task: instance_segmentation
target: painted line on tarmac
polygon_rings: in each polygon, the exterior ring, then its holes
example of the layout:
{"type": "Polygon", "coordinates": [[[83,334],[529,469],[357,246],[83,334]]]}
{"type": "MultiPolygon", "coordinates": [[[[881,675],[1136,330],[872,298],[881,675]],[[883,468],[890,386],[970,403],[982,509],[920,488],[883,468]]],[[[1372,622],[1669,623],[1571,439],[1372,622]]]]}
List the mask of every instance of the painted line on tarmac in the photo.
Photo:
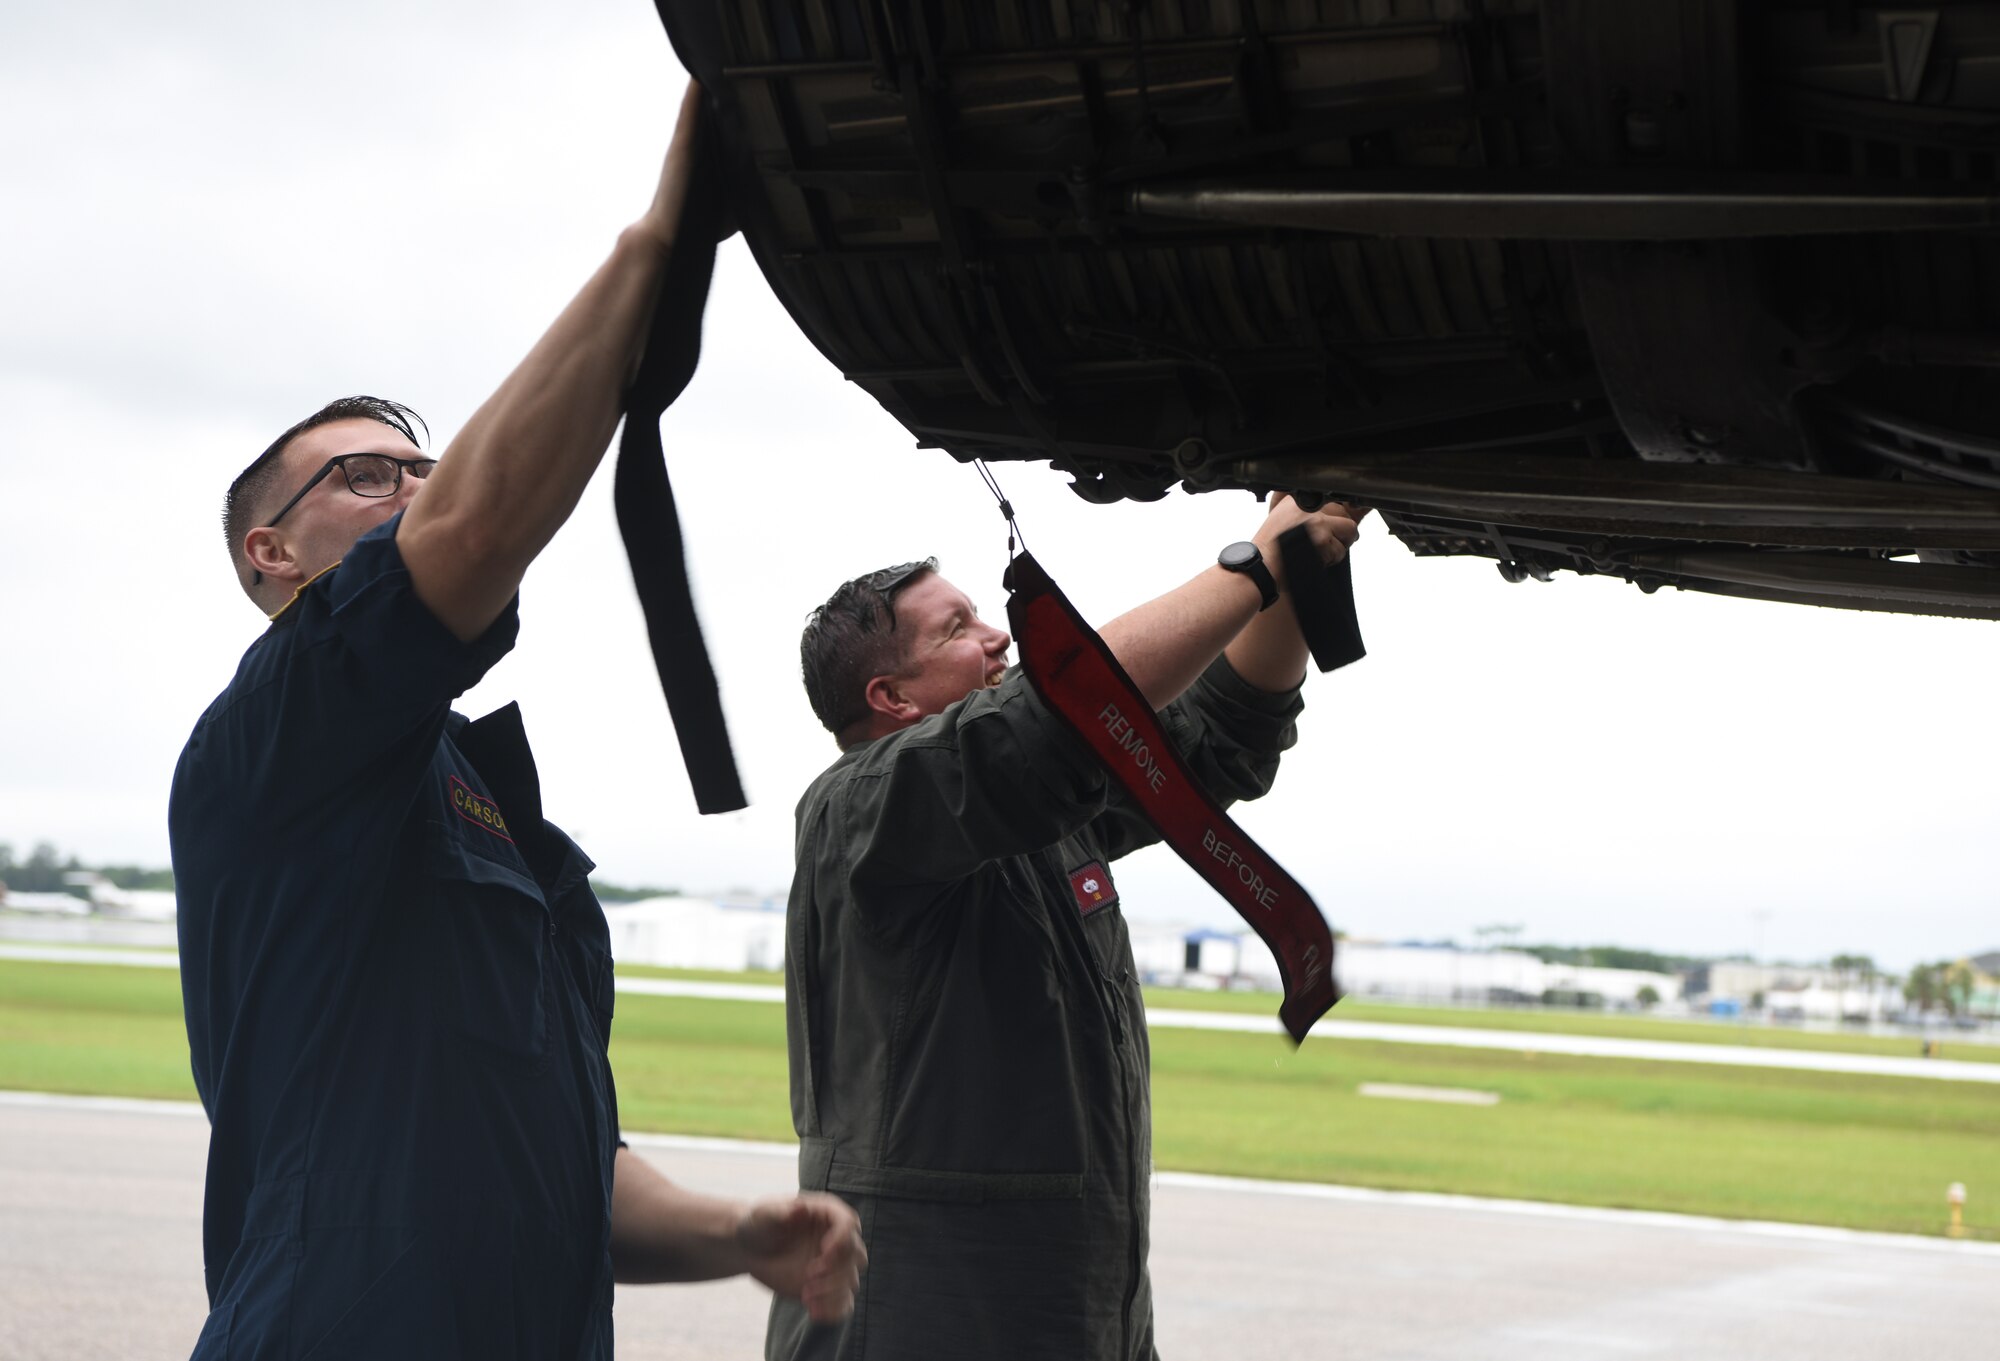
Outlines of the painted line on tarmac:
{"type": "Polygon", "coordinates": [[[1367,1098],[1391,1099],[1488,1107],[1500,1104],[1503,1096],[1497,1092],[1466,1088],[1447,1088],[1402,1084],[1363,1082],[1355,1089],[1358,1095],[1367,1098]]]}
{"type": "Polygon", "coordinates": [[[1183,1188],[1296,1197],[1366,1204],[1465,1210],[1604,1224],[1717,1232],[1854,1246],[1878,1246],[2000,1258],[2000,1243],[1942,1238],[1773,1221],[1734,1220],[1669,1212],[1607,1208],[1430,1192],[1392,1191],[1332,1184],[1271,1181],[1192,1173],[1156,1173],[1157,1183],[1183,1188]]]}
{"type": "Polygon", "coordinates": [[[710,1136],[696,1136],[622,1131],[622,1135],[630,1145],[681,1151],[756,1155],[796,1161],[799,1153],[798,1145],[793,1143],[741,1140],[710,1136]]]}
{"type": "Polygon", "coordinates": [[[0,946],[0,959],[37,962],[97,964],[169,968],[178,969],[180,960],[176,951],[123,950],[112,948],[7,944],[0,946]]]}
{"type": "MultiPolygon", "coordinates": [[[[1310,1034],[1320,1038],[1593,1057],[1783,1069],[1968,1082],[2000,1083],[2000,1063],[1900,1057],[1825,1051],[1646,1040],[1546,1032],[1321,1019],[1310,1034]]],[[[1275,1018],[1239,1013],[1148,1010],[1150,1026],[1278,1034],[1283,1030],[1275,1018]]]]}
{"type": "Polygon", "coordinates": [[[631,994],[772,1003],[781,1003],[786,999],[782,985],[728,983],[707,981],[620,977],[615,980],[616,992],[631,994]]]}
{"type": "MultiPolygon", "coordinates": [[[[1316,1038],[1585,1057],[1799,1070],[1856,1075],[2000,1084],[2000,1063],[1684,1042],[1542,1032],[1320,1019],[1311,1032],[1316,1038]]],[[[629,994],[770,1003],[784,1002],[782,986],[670,979],[618,977],[616,991],[629,994]]],[[[1149,1008],[1147,1022],[1154,1029],[1189,1029],[1279,1035],[1284,1031],[1274,1015],[1149,1008]]],[[[178,967],[177,955],[64,947],[0,945],[0,959],[178,967]]]]}
{"type": "Polygon", "coordinates": [[[169,1115],[205,1117],[203,1107],[197,1102],[174,1100],[110,1097],[24,1091],[0,1090],[0,1106],[9,1107],[98,1111],[116,1113],[169,1115]]]}
{"type": "MultiPolygon", "coordinates": [[[[1849,1246],[1869,1246],[2000,1258],[2000,1243],[1950,1239],[1770,1221],[1735,1220],[1665,1212],[1594,1207],[1444,1193],[1384,1190],[1323,1183],[1295,1182],[1179,1172],[1155,1172],[1155,1185],[1189,1190],[1289,1197],[1378,1206],[1459,1210],[1602,1224],[1722,1233],[1849,1246]]],[[[0,1090],[0,1106],[144,1114],[203,1115],[199,1103],[81,1096],[0,1090]]],[[[674,1151],[719,1153],[796,1160],[797,1144],[629,1131],[623,1137],[636,1147],[674,1151]]]]}

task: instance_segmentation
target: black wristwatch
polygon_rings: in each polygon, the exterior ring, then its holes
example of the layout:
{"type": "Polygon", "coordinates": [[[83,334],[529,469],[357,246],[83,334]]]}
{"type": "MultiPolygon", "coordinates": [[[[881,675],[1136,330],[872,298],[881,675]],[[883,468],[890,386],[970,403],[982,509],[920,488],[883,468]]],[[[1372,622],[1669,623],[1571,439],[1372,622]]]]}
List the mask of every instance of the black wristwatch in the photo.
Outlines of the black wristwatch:
{"type": "Polygon", "coordinates": [[[1218,555],[1218,565],[1226,570],[1243,574],[1256,584],[1262,596],[1260,612],[1278,601],[1279,589],[1256,544],[1249,541],[1238,541],[1225,546],[1218,555]]]}

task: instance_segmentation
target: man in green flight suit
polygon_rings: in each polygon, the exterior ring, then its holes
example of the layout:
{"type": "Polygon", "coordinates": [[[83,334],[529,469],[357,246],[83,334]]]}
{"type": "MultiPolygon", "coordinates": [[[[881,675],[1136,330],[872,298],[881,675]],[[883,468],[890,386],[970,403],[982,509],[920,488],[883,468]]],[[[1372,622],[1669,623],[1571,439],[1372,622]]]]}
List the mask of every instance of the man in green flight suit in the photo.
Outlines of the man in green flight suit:
{"type": "MultiPolygon", "coordinates": [[[[799,802],[786,960],[792,1107],[801,1143],[801,1188],[837,1191],[859,1210],[872,1264],[850,1321],[817,1326],[782,1299],[771,1310],[767,1358],[1150,1361],[1155,1355],[1147,1253],[1151,1160],[1148,1046],[1142,1001],[1110,861],[1158,839],[1087,749],[1005,661],[1010,640],[927,560],[849,580],[809,619],[802,640],[803,677],[814,709],[842,750],[799,802]]],[[[1252,541],[1227,547],[1214,567],[1104,626],[1102,636],[1211,794],[1224,803],[1265,793],[1294,734],[1308,652],[1280,575],[1279,534],[1303,524],[1323,561],[1339,560],[1358,533],[1353,515],[1337,503],[1311,514],[1278,497],[1252,541]]]]}

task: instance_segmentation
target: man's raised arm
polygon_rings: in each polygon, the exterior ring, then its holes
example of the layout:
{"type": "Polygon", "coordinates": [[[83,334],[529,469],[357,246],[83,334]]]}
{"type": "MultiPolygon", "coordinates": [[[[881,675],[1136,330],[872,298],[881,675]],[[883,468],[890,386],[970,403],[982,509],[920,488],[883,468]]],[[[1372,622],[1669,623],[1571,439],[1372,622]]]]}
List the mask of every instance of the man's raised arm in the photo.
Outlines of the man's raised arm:
{"type": "MultiPolygon", "coordinates": [[[[1114,619],[1099,631],[1104,641],[1156,712],[1172,702],[1227,648],[1231,664],[1248,684],[1275,693],[1289,690],[1303,678],[1307,654],[1287,590],[1270,610],[1260,613],[1260,590],[1249,577],[1217,567],[1209,568],[1181,586],[1114,619]]],[[[1345,507],[1332,502],[1318,512],[1302,512],[1288,496],[1278,495],[1253,539],[1279,586],[1285,586],[1278,537],[1291,527],[1305,526],[1323,562],[1336,562],[1358,535],[1357,523],[1345,507]]]]}
{"type": "Polygon", "coordinates": [[[619,423],[623,394],[636,371],[685,202],[695,151],[701,90],[690,82],[653,203],[642,218],[621,233],[611,254],[506,380],[466,423],[398,526],[397,543],[417,596],[454,635],[465,641],[481,636],[515,594],[525,570],[573,511],[619,423]]]}

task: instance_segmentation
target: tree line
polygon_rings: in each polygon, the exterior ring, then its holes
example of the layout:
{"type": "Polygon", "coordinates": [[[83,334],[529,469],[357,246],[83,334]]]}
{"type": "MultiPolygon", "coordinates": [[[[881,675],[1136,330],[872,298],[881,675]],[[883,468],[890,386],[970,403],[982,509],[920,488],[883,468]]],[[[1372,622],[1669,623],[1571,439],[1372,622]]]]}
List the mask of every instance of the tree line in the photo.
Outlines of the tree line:
{"type": "Polygon", "coordinates": [[[1577,967],[1595,967],[1634,970],[1671,974],[1688,971],[1710,962],[1704,959],[1612,945],[1568,946],[1541,944],[1521,947],[1524,952],[1546,963],[1577,967]]]}
{"type": "MultiPolygon", "coordinates": [[[[20,892],[68,892],[86,898],[85,889],[65,883],[65,876],[76,871],[92,870],[120,889],[172,891],[174,884],[172,869],[125,865],[85,865],[75,854],[63,855],[51,842],[37,842],[24,859],[18,859],[13,844],[0,841],[0,886],[20,892]]],[[[1943,961],[1915,966],[1903,982],[1904,1000],[1921,1012],[1940,1010],[1953,1017],[1970,1014],[1978,980],[1968,961],[1943,961]]],[[[1566,946],[1543,944],[1522,947],[1525,952],[1549,964],[1626,969],[1675,974],[1712,961],[1614,945],[1566,946]]],[[[1828,964],[1845,984],[1848,979],[1863,990],[1885,977],[1868,954],[1836,954],[1828,964]]],[[[602,902],[625,902],[681,894],[678,888],[619,885],[593,879],[592,886],[602,902]]],[[[1642,1004],[1657,1003],[1658,994],[1648,987],[1639,994],[1642,1004]]]]}
{"type": "MultiPolygon", "coordinates": [[[[68,892],[80,898],[87,897],[87,891],[64,881],[67,875],[81,870],[95,872],[119,889],[172,891],[175,883],[171,868],[151,868],[133,865],[87,865],[75,854],[64,854],[52,842],[36,842],[24,859],[19,857],[14,844],[0,841],[0,886],[19,892],[34,893],[68,892]]],[[[592,879],[592,887],[603,902],[625,902],[681,895],[678,888],[641,885],[628,886],[592,879]]]]}
{"type": "Polygon", "coordinates": [[[1978,979],[1969,961],[1959,960],[1916,965],[1910,972],[1903,985],[1904,998],[1921,1013],[1941,1009],[1951,1018],[1970,1014],[1978,979]]]}
{"type": "Polygon", "coordinates": [[[79,871],[93,871],[120,889],[173,890],[174,884],[172,870],[132,865],[86,865],[73,854],[65,856],[50,842],[35,843],[25,859],[18,859],[13,844],[0,842],[0,885],[19,892],[68,892],[79,897],[87,897],[86,891],[65,882],[65,875],[79,871]]]}
{"type": "MultiPolygon", "coordinates": [[[[163,889],[168,893],[174,892],[174,872],[169,869],[149,869],[143,865],[85,865],[73,855],[64,855],[51,841],[38,841],[22,860],[11,843],[0,841],[0,886],[21,893],[67,893],[81,899],[89,895],[63,879],[79,871],[92,871],[119,889],[163,889]]],[[[681,889],[659,889],[653,885],[616,885],[592,878],[590,885],[603,903],[637,903],[643,899],[678,899],[681,889]]]]}

